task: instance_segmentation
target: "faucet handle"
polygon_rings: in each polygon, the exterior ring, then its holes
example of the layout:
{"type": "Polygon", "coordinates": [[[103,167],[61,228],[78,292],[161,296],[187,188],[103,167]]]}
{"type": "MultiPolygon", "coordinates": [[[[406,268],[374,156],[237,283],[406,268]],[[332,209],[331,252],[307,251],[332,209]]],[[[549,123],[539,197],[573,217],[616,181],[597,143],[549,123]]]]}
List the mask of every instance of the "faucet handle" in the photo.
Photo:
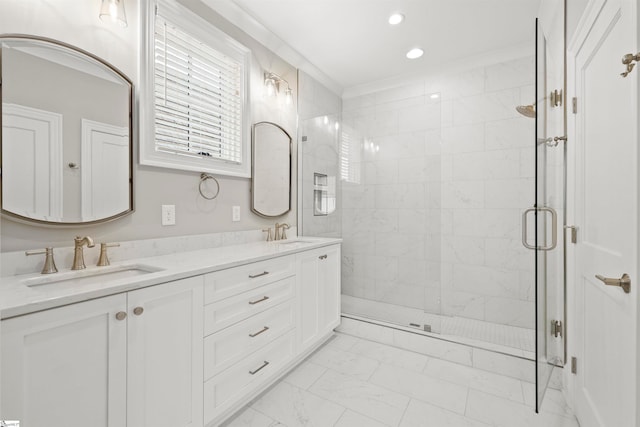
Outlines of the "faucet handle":
{"type": "Polygon", "coordinates": [[[39,254],[45,254],[45,260],[41,274],[49,274],[58,272],[54,259],[53,248],[49,247],[42,250],[30,251],[26,251],[25,253],[27,256],[39,254]]]}
{"type": "Polygon", "coordinates": [[[267,233],[266,241],[268,242],[273,241],[272,231],[271,227],[266,228],[268,229],[263,229],[262,231],[267,233]]]}
{"type": "Polygon", "coordinates": [[[281,240],[283,240],[287,239],[286,230],[290,228],[289,224],[285,223],[284,223],[280,225],[281,231],[281,237],[280,235],[281,240]]]}
{"type": "Polygon", "coordinates": [[[109,261],[107,252],[107,248],[112,247],[118,247],[121,245],[118,243],[101,243],[100,246],[100,253],[99,258],[97,264],[97,266],[106,266],[110,265],[110,261],[109,261]]]}

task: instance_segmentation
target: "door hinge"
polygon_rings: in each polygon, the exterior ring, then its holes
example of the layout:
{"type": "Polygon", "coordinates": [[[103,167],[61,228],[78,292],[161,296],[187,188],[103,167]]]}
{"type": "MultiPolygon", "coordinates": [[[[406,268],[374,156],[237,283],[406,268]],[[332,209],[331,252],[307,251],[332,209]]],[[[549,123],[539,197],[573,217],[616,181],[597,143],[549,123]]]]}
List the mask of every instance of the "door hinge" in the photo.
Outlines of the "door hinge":
{"type": "Polygon", "coordinates": [[[562,328],[562,322],[558,320],[551,320],[551,336],[552,334],[555,338],[562,337],[563,333],[562,328]]]}
{"type": "Polygon", "coordinates": [[[551,107],[555,107],[562,106],[562,102],[563,96],[562,89],[560,90],[554,90],[554,91],[550,93],[550,101],[551,107]]]}
{"type": "Polygon", "coordinates": [[[571,357],[571,373],[573,374],[577,374],[577,358],[575,357],[571,357]]]}
{"type": "Polygon", "coordinates": [[[570,239],[571,243],[576,244],[577,242],[577,237],[578,227],[576,226],[564,226],[565,230],[570,230],[570,239]]]}
{"type": "Polygon", "coordinates": [[[573,114],[577,114],[578,110],[577,101],[577,97],[573,97],[572,100],[572,110],[573,114]]]}

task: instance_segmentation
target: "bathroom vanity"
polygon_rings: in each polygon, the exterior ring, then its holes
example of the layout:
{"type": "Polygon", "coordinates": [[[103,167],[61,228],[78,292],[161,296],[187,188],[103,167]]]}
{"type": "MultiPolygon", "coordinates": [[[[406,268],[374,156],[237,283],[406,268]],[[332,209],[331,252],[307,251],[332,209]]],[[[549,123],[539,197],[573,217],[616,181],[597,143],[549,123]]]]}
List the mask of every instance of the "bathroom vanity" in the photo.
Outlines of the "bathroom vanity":
{"type": "Polygon", "coordinates": [[[48,275],[31,274],[4,279],[0,290],[1,338],[2,414],[3,418],[20,420],[27,426],[58,425],[92,427],[153,426],[189,427],[218,425],[293,367],[326,340],[339,323],[340,271],[340,239],[305,238],[299,240],[251,243],[134,260],[127,263],[117,263],[100,275],[99,267],[91,267],[78,275],[66,272],[48,275]],[[109,271],[124,272],[138,269],[135,274],[111,275],[109,271]]]}

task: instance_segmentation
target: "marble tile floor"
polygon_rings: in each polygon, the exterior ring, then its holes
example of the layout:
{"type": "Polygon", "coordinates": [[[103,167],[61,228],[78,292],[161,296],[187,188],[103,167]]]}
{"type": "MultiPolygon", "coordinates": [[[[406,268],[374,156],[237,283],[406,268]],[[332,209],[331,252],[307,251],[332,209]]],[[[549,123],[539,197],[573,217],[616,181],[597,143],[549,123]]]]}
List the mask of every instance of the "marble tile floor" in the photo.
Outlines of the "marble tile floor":
{"type": "Polygon", "coordinates": [[[351,336],[337,333],[328,342],[304,361],[284,378],[255,399],[231,419],[224,423],[223,427],[273,427],[277,426],[358,427],[489,427],[580,427],[559,390],[548,389],[541,414],[534,413],[535,388],[534,384],[351,336]]]}
{"type": "Polygon", "coordinates": [[[439,337],[486,349],[533,359],[535,348],[535,330],[494,323],[475,319],[426,313],[421,310],[346,295],[342,295],[342,314],[350,315],[406,326],[410,323],[427,324],[431,325],[433,330],[439,337]]]}

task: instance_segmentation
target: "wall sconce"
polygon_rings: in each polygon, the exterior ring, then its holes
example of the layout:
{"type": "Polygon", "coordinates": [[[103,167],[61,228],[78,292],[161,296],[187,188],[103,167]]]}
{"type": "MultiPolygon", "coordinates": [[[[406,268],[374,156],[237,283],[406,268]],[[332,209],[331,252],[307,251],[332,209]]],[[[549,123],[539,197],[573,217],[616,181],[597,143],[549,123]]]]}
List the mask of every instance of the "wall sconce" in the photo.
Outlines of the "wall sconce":
{"type": "Polygon", "coordinates": [[[102,3],[99,16],[101,20],[105,22],[110,21],[116,23],[122,27],[127,27],[127,22],[125,12],[124,4],[124,0],[102,0],[102,3]]]}
{"type": "Polygon", "coordinates": [[[287,81],[281,77],[276,74],[271,72],[264,73],[264,83],[267,96],[274,96],[280,92],[280,86],[282,83],[286,84],[286,89],[284,90],[285,98],[285,104],[290,106],[293,102],[293,93],[287,81]]]}

